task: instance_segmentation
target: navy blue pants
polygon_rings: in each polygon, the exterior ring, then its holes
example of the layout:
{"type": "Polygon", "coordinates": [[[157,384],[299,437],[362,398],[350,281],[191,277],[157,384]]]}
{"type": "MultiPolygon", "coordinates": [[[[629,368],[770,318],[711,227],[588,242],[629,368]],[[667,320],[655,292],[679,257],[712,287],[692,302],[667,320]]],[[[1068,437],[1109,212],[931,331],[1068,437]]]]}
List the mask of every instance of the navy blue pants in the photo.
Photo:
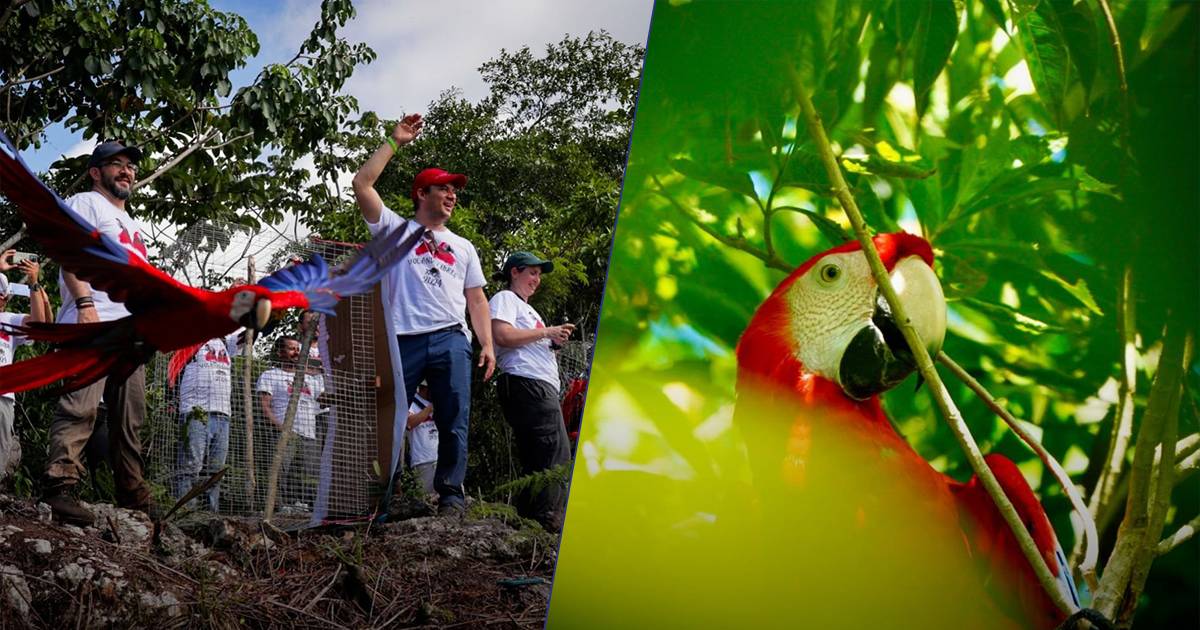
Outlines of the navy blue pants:
{"type": "Polygon", "coordinates": [[[412,403],[417,387],[423,379],[427,382],[439,439],[437,464],[434,475],[434,488],[439,495],[439,503],[443,505],[463,505],[465,501],[463,486],[466,474],[472,361],[472,350],[470,342],[460,328],[455,328],[413,335],[398,335],[397,339],[403,368],[408,404],[412,403]]]}

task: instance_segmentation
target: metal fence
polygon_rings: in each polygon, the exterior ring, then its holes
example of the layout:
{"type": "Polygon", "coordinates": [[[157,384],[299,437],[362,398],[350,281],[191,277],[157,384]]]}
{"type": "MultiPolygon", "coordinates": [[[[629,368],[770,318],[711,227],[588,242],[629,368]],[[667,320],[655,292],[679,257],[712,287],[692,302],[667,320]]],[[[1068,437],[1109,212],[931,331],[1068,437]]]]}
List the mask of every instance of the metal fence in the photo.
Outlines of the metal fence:
{"type": "MultiPolygon", "coordinates": [[[[298,314],[290,313],[276,329],[255,343],[248,362],[243,349],[213,342],[188,364],[177,383],[168,382],[168,355],[160,355],[148,370],[147,403],[152,436],[147,445],[146,459],[151,478],[178,496],[213,473],[222,458],[228,469],[215,494],[214,507],[223,514],[259,514],[265,509],[270,472],[283,429],[269,421],[263,410],[263,393],[286,396],[294,373],[282,370],[273,353],[274,341],[284,334],[297,335],[298,314]],[[197,407],[228,409],[228,419],[197,411],[197,407]],[[216,392],[216,401],[199,402],[216,392]],[[252,413],[247,421],[247,400],[252,413]]],[[[377,364],[390,376],[390,365],[377,359],[378,333],[376,326],[377,291],[342,300],[336,317],[323,317],[299,407],[281,464],[275,510],[282,515],[336,518],[368,514],[374,506],[381,474],[388,464],[376,454],[390,451],[390,434],[380,441],[377,398],[381,381],[377,364]]],[[[333,266],[355,253],[356,246],[309,239],[295,241],[277,233],[256,233],[204,223],[178,235],[155,262],[182,281],[218,289],[245,278],[248,257],[254,256],[264,274],[287,264],[291,258],[320,254],[333,266]]],[[[193,507],[209,507],[207,495],[195,499],[193,507]]],[[[284,413],[275,414],[282,423],[284,413]]]]}

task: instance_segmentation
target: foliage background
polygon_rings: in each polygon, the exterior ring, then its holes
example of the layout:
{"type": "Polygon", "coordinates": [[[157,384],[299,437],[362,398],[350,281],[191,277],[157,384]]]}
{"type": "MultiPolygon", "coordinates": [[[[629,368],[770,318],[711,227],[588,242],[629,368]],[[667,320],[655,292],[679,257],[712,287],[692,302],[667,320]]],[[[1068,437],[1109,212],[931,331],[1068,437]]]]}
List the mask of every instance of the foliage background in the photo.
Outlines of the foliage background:
{"type": "MultiPolygon", "coordinates": [[[[736,517],[750,479],[744,445],[749,427],[732,426],[737,339],[757,306],[794,265],[842,240],[848,227],[808,139],[790,83],[793,70],[811,93],[868,223],[880,232],[907,229],[932,241],[951,310],[946,353],[967,368],[1034,432],[1088,494],[1095,486],[1116,414],[1123,342],[1120,305],[1130,302],[1136,350],[1135,417],[1140,422],[1162,347],[1164,321],[1171,310],[1194,328],[1197,319],[1198,169],[1197,43],[1200,7],[1190,2],[1111,1],[1129,83],[1123,88],[1101,3],[1090,0],[991,0],[978,2],[813,0],[802,2],[659,2],[655,11],[604,309],[581,450],[551,614],[552,627],[569,627],[582,618],[604,619],[605,588],[635,599],[671,578],[649,567],[665,562],[693,567],[689,553],[751,543],[725,538],[719,520],[736,517]],[[612,566],[646,567],[623,587],[601,585],[612,566]],[[706,541],[695,548],[669,549],[679,538],[706,541]],[[1131,277],[1129,299],[1120,297],[1125,270],[1131,277]]],[[[1066,549],[1076,543],[1068,501],[1034,456],[964,385],[947,382],[981,448],[1014,459],[1040,496],[1066,549]]],[[[1138,607],[1137,625],[1161,627],[1200,618],[1196,539],[1157,559],[1138,607]]],[[[971,470],[927,396],[907,382],[884,396],[885,407],[904,437],[936,468],[962,481],[971,470]]],[[[701,619],[748,588],[711,566],[678,573],[660,608],[663,620],[701,619]],[[714,573],[723,586],[708,591],[714,573]]],[[[1177,479],[1165,532],[1172,532],[1198,514],[1200,490],[1193,466],[1177,479]]],[[[1180,436],[1196,434],[1200,367],[1192,363],[1180,412],[1180,436]]],[[[1101,569],[1112,547],[1123,502],[1102,515],[1101,569]]],[[[800,584],[781,556],[759,565],[761,575],[800,584]]],[[[800,591],[767,602],[783,611],[800,591]]]]}

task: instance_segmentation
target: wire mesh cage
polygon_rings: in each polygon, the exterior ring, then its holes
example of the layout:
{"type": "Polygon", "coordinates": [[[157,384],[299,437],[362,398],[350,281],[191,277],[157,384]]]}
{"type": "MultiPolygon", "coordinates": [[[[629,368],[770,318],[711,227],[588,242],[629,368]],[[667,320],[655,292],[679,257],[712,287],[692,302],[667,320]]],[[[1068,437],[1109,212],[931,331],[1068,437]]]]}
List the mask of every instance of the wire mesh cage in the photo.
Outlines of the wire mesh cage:
{"type": "MultiPolygon", "coordinates": [[[[248,354],[236,336],[207,342],[191,357],[173,383],[168,374],[169,355],[159,355],[148,370],[147,407],[151,437],[145,441],[148,476],[178,497],[222,467],[229,467],[219,485],[192,500],[190,507],[243,515],[263,513],[270,490],[267,484],[276,459],[280,459],[275,513],[316,520],[364,515],[372,512],[386,460],[377,454],[390,452],[391,394],[383,392],[378,366],[390,374],[381,324],[377,327],[378,289],[341,300],[335,317],[322,317],[311,349],[308,367],[299,395],[291,388],[297,367],[279,361],[275,343],[286,334],[296,335],[299,316],[292,312],[272,332],[257,340],[248,354]],[[297,412],[284,449],[277,455],[287,397],[297,395],[297,412]]],[[[253,232],[224,225],[200,224],[179,234],[172,243],[161,248],[156,264],[185,283],[219,289],[246,278],[247,261],[253,256],[262,275],[317,253],[334,266],[356,253],[356,245],[290,237],[279,233],[253,232]]]]}

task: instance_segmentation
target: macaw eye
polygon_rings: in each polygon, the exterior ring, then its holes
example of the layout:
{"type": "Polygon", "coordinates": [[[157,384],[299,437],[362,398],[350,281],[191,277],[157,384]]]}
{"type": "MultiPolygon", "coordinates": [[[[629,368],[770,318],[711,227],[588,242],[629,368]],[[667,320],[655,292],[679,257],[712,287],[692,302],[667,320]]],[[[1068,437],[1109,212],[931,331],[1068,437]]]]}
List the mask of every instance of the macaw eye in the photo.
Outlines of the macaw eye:
{"type": "Polygon", "coordinates": [[[819,269],[818,276],[821,284],[828,285],[832,284],[838,280],[841,276],[841,269],[835,264],[826,264],[819,269]]]}

